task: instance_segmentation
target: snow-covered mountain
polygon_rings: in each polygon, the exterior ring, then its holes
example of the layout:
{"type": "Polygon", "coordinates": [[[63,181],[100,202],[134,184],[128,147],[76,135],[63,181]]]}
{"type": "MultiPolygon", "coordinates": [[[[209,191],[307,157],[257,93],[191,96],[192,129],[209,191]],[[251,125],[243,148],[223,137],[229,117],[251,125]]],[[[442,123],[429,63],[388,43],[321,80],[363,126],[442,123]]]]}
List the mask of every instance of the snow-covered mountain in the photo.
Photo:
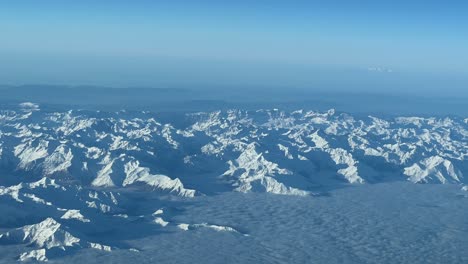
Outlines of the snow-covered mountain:
{"type": "Polygon", "coordinates": [[[111,244],[115,240],[101,241],[92,236],[98,230],[125,232],[116,227],[142,221],[150,230],[171,228],[180,230],[207,229],[246,235],[232,227],[209,223],[179,223],[163,210],[136,215],[129,214],[133,207],[129,201],[137,193],[182,199],[225,192],[265,192],[285,195],[308,196],[349,184],[369,184],[394,181],[408,181],[414,183],[441,183],[468,184],[468,119],[453,117],[408,117],[388,118],[369,116],[359,117],[331,110],[324,112],[304,111],[285,112],[276,109],[252,111],[237,110],[180,114],[141,112],[119,112],[41,110],[41,106],[31,103],[24,103],[14,107],[3,107],[0,111],[0,208],[9,215],[0,219],[1,227],[12,227],[0,236],[0,243],[27,244],[33,249],[18,256],[19,260],[33,259],[43,261],[73,249],[86,248],[108,251],[114,248],[137,251],[123,243],[111,244]]]}
{"type": "Polygon", "coordinates": [[[79,111],[73,110],[62,112],[41,111],[39,106],[25,102],[16,109],[0,111],[0,153],[1,169],[11,176],[8,181],[15,181],[17,176],[22,176],[21,181],[32,181],[45,177],[74,181],[84,186],[111,188],[135,186],[188,197],[225,188],[241,192],[260,191],[287,194],[305,194],[316,186],[340,183],[371,183],[398,179],[421,183],[467,183],[462,174],[467,168],[468,142],[468,125],[465,118],[437,118],[403,117],[383,119],[371,116],[359,118],[332,110],[324,113],[302,110],[288,113],[277,110],[244,111],[234,110],[225,112],[191,113],[171,119],[164,115],[159,122],[158,114],[143,112],[123,112],[112,113],[79,111]],[[212,188],[207,191],[204,187],[207,180],[212,188]]]}

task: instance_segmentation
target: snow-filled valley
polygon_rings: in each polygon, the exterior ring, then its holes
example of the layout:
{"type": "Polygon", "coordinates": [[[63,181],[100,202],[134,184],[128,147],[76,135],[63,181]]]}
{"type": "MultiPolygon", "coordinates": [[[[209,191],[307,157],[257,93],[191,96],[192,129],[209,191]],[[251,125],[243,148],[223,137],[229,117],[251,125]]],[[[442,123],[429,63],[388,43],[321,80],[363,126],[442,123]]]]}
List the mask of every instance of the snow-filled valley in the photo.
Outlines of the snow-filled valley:
{"type": "Polygon", "coordinates": [[[157,113],[142,111],[111,112],[57,108],[30,103],[0,106],[0,264],[21,261],[47,261],[51,263],[98,262],[127,263],[131,260],[141,263],[167,262],[174,263],[216,263],[227,261],[231,263],[394,263],[462,263],[468,261],[468,255],[464,249],[468,239],[468,118],[452,116],[440,117],[397,117],[357,116],[332,110],[321,112],[304,110],[286,111],[275,109],[251,111],[237,110],[189,113],[157,113]]]}

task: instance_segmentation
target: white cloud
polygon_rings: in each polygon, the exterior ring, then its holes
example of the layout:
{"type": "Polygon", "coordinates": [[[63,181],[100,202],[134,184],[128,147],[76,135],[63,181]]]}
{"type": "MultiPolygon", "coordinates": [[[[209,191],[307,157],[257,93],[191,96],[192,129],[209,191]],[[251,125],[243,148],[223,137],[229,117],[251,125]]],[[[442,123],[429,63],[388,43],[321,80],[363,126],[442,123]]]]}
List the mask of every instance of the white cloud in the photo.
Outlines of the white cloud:
{"type": "Polygon", "coordinates": [[[388,73],[392,73],[393,71],[392,69],[384,67],[370,67],[368,68],[367,69],[367,70],[373,72],[388,73]]]}

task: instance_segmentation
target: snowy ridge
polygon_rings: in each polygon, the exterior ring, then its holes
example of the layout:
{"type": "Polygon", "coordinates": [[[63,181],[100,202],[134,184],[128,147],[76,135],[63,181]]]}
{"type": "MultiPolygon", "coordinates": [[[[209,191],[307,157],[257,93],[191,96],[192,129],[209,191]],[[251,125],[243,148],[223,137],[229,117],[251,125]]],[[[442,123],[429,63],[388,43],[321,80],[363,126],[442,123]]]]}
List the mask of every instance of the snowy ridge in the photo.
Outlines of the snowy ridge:
{"type": "Polygon", "coordinates": [[[38,181],[30,183],[22,183],[8,187],[0,187],[0,203],[3,209],[14,213],[6,218],[0,218],[1,226],[7,226],[39,217],[45,217],[45,219],[39,222],[18,227],[4,233],[0,235],[0,244],[22,244],[35,249],[23,253],[17,258],[21,261],[33,260],[40,261],[46,261],[69,253],[69,249],[95,249],[105,251],[111,251],[113,247],[89,241],[81,232],[82,230],[93,229],[101,223],[108,213],[117,212],[123,210],[118,207],[120,203],[120,194],[111,192],[87,190],[75,185],[65,186],[58,184],[53,179],[43,178],[38,181]],[[17,215],[18,210],[25,212],[17,215]],[[80,209],[66,209],[71,207],[80,209]]]}
{"type": "Polygon", "coordinates": [[[163,175],[152,175],[149,168],[141,167],[139,161],[132,161],[134,162],[129,162],[124,165],[124,169],[126,177],[123,183],[123,186],[129,185],[137,183],[143,183],[156,189],[170,192],[185,197],[192,197],[196,194],[195,190],[185,189],[182,183],[178,178],[173,180],[167,176],[163,175]]]}
{"type": "Polygon", "coordinates": [[[228,232],[232,233],[241,234],[245,236],[249,236],[247,234],[243,234],[237,230],[231,227],[227,226],[222,226],[205,223],[200,223],[202,224],[178,224],[177,227],[182,230],[186,231],[200,229],[207,229],[212,230],[218,232],[228,232]]]}
{"type": "Polygon", "coordinates": [[[286,186],[273,178],[274,175],[289,175],[292,173],[287,170],[279,168],[277,164],[271,162],[266,160],[261,153],[256,153],[255,144],[251,144],[246,147],[245,151],[233,162],[228,160],[229,170],[224,173],[223,176],[227,176],[234,179],[233,182],[236,191],[245,192],[249,192],[255,189],[258,190],[260,188],[267,192],[276,194],[305,195],[309,193],[290,187],[286,186]],[[256,188],[253,186],[259,186],[256,188]]]}
{"type": "Polygon", "coordinates": [[[150,215],[155,218],[151,221],[156,224],[159,225],[163,228],[167,228],[173,226],[174,226],[181,230],[185,231],[201,229],[212,230],[218,232],[225,232],[232,233],[245,236],[250,236],[247,234],[245,234],[232,227],[228,226],[219,225],[204,223],[196,223],[192,224],[182,223],[178,223],[168,220],[167,222],[164,218],[165,214],[163,209],[159,209],[150,215]]]}
{"type": "Polygon", "coordinates": [[[61,228],[61,224],[57,222],[52,218],[48,218],[43,221],[39,223],[22,227],[8,232],[4,234],[0,235],[0,240],[5,241],[10,241],[18,243],[26,243],[37,247],[44,248],[48,249],[56,247],[71,247],[79,245],[80,239],[72,235],[66,231],[61,228]]]}
{"type": "Polygon", "coordinates": [[[409,180],[415,183],[422,182],[429,182],[435,179],[442,183],[453,182],[453,183],[460,182],[463,177],[462,173],[454,168],[452,162],[439,156],[434,156],[425,159],[406,168],[404,173],[409,177],[409,180]]]}
{"type": "Polygon", "coordinates": [[[86,247],[108,251],[112,250],[109,246],[101,245],[97,243],[92,243],[86,242],[70,233],[59,223],[52,218],[48,218],[39,223],[18,228],[0,235],[0,243],[16,243],[27,244],[28,246],[32,246],[38,249],[22,253],[18,259],[21,261],[33,260],[42,261],[47,261],[48,259],[47,255],[49,250],[56,248],[66,251],[66,248],[70,248],[77,247],[82,248],[86,247]]]}

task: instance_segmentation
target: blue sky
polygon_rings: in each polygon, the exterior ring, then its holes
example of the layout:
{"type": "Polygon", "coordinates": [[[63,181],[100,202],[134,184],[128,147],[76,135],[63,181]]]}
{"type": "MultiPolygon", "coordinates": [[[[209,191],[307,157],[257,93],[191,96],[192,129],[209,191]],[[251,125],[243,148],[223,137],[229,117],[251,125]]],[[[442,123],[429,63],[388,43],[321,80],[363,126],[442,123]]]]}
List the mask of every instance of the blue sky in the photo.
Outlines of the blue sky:
{"type": "Polygon", "coordinates": [[[114,86],[258,86],[299,87],[310,89],[332,87],[338,89],[385,90],[392,84],[401,89],[428,89],[435,92],[442,90],[465,91],[468,77],[468,4],[461,1],[276,1],[183,1],[179,0],[165,1],[96,1],[84,0],[78,1],[26,0],[0,1],[0,30],[2,34],[0,44],[0,80],[4,83],[16,84],[31,83],[92,84],[114,86]]]}

